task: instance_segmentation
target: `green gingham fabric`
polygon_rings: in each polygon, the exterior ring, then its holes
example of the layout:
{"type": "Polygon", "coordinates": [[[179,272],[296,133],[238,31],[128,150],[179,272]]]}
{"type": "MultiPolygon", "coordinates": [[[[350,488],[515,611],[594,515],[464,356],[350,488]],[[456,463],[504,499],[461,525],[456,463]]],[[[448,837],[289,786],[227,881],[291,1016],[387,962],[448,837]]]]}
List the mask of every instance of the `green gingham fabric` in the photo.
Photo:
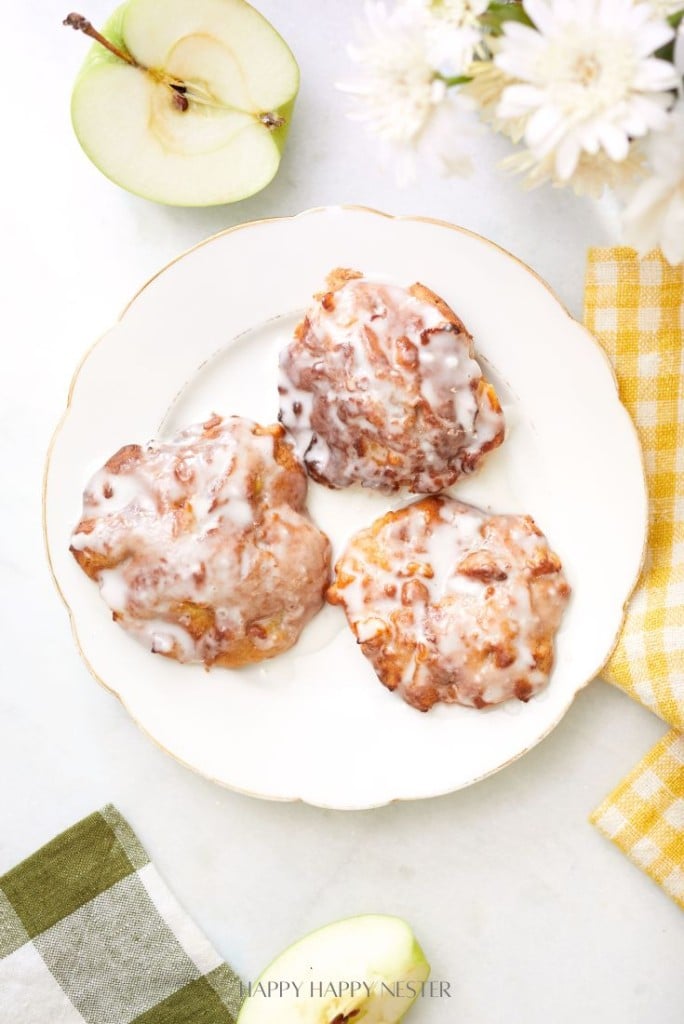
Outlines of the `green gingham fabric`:
{"type": "Polygon", "coordinates": [[[234,1024],[241,999],[241,981],[220,957],[170,893],[131,828],[111,804],[79,822],[0,878],[0,1024],[193,1024],[234,1024]]]}

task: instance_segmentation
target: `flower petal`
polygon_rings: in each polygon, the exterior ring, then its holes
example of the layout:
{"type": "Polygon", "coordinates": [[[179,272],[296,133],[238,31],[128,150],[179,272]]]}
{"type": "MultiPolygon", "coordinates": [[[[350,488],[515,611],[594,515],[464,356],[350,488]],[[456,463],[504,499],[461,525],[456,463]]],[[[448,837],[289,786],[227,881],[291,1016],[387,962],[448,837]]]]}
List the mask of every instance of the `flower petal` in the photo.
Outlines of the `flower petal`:
{"type": "Polygon", "coordinates": [[[557,177],[563,182],[567,182],[572,176],[577,166],[579,159],[581,150],[577,140],[573,133],[565,136],[558,148],[556,154],[555,165],[557,177]]]}
{"type": "Polygon", "coordinates": [[[669,102],[669,96],[654,94],[649,96],[639,95],[633,96],[630,101],[628,114],[624,121],[630,124],[629,133],[638,137],[645,135],[650,130],[659,131],[665,129],[668,123],[667,107],[669,102]]]}
{"type": "Polygon", "coordinates": [[[633,88],[639,91],[666,91],[676,88],[679,82],[677,73],[673,65],[668,61],[657,58],[649,58],[638,62],[633,81],[633,88]]]}
{"type": "Polygon", "coordinates": [[[626,133],[618,128],[610,122],[602,121],[598,127],[598,136],[605,151],[611,159],[617,162],[621,162],[627,157],[629,150],[629,139],[626,133]]]}
{"type": "Polygon", "coordinates": [[[536,110],[527,123],[525,131],[525,139],[530,148],[541,154],[547,153],[558,143],[564,131],[563,114],[557,107],[547,104],[536,110]]]}
{"type": "Polygon", "coordinates": [[[495,65],[512,77],[525,81],[534,82],[541,79],[538,67],[538,60],[536,54],[528,52],[524,47],[511,46],[502,48],[500,52],[495,55],[494,60],[495,65]]]}
{"type": "Polygon", "coordinates": [[[591,155],[596,155],[601,147],[600,133],[601,125],[601,121],[597,119],[593,119],[582,126],[580,132],[582,149],[591,155]]]}
{"type": "Polygon", "coordinates": [[[640,27],[635,37],[635,52],[640,58],[650,55],[670,41],[675,35],[674,29],[664,20],[653,20],[640,27]]]}
{"type": "Polygon", "coordinates": [[[524,116],[540,106],[544,101],[544,92],[531,85],[521,84],[515,84],[506,87],[502,92],[497,109],[497,116],[507,119],[524,116]]]}
{"type": "Polygon", "coordinates": [[[534,28],[516,21],[506,21],[504,24],[504,30],[503,43],[507,40],[512,40],[518,45],[525,45],[536,48],[541,48],[547,45],[543,35],[534,28]]]}
{"type": "Polygon", "coordinates": [[[554,31],[556,24],[556,20],[553,12],[546,0],[523,0],[523,6],[526,13],[537,28],[543,33],[550,33],[554,31]]]}

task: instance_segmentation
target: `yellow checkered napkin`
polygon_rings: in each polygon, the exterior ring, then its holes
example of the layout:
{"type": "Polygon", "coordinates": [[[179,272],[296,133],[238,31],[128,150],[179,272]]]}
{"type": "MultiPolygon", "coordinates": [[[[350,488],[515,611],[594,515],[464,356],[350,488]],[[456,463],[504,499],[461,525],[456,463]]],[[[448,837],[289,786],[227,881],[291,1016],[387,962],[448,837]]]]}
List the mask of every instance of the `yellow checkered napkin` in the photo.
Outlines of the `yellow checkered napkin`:
{"type": "Polygon", "coordinates": [[[671,730],[649,753],[591,816],[591,821],[637,864],[645,870],[684,910],[684,737],[671,730]]]}
{"type": "Polygon", "coordinates": [[[684,907],[684,738],[679,734],[684,731],[684,266],[671,267],[657,251],[640,260],[632,248],[590,249],[585,290],[585,322],[610,356],[618,379],[621,397],[636,422],[643,448],[650,495],[650,525],[647,557],[640,584],[632,600],[619,644],[602,675],[657,713],[674,728],[592,815],[591,820],[684,907]]]}

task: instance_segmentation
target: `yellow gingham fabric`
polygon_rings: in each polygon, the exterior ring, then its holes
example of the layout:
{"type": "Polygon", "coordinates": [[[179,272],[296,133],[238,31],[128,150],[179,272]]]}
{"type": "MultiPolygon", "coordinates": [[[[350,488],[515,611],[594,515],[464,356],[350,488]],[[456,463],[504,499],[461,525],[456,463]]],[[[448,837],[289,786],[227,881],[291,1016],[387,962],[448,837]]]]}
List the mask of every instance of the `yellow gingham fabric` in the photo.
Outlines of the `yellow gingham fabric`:
{"type": "Polygon", "coordinates": [[[679,732],[684,732],[684,266],[671,267],[657,251],[642,259],[630,248],[590,249],[585,290],[585,323],[606,350],[615,368],[622,400],[635,420],[643,449],[650,496],[650,524],[646,560],[638,589],[632,599],[618,646],[601,675],[662,716],[674,729],[649,754],[593,814],[591,820],[684,907],[684,740],[679,732]]]}
{"type": "Polygon", "coordinates": [[[593,813],[590,820],[655,881],[684,909],[684,737],[673,730],[666,735],[593,813]]]}

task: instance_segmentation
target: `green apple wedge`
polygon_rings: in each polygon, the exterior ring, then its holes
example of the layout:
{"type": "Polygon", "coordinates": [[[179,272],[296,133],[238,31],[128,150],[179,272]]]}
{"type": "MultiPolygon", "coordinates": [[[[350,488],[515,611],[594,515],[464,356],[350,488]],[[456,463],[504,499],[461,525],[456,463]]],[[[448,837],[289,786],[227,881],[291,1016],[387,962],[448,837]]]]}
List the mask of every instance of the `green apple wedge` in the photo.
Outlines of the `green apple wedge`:
{"type": "Polygon", "coordinates": [[[338,921],[310,934],[290,947],[276,959],[250,988],[250,992],[239,1013],[238,1024],[347,1024],[392,1024],[402,1018],[420,993],[422,983],[429,977],[430,967],[408,924],[397,917],[378,915],[364,915],[338,921]]]}
{"type": "Polygon", "coordinates": [[[131,192],[162,203],[185,206],[206,206],[238,201],[263,189],[277,172],[299,85],[299,68],[287,44],[263,16],[243,0],[130,0],[114,12],[100,35],[82,15],[70,14],[64,22],[96,39],[77,78],[72,97],[72,121],[79,142],[90,159],[107,177],[131,192]]]}

